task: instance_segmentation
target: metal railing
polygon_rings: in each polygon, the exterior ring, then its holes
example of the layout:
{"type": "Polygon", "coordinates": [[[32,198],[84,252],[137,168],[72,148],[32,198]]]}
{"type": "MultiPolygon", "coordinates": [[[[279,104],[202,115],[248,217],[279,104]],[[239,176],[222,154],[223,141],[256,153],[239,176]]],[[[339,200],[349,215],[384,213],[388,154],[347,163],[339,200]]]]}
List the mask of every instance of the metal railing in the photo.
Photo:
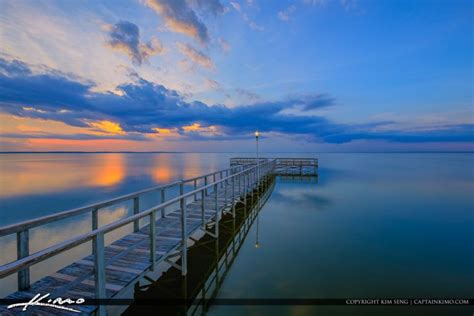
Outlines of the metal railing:
{"type": "MultiPolygon", "coordinates": [[[[230,158],[230,165],[241,165],[256,164],[257,158],[241,157],[236,157],[234,158],[230,158]]],[[[266,162],[270,159],[266,158],[258,158],[259,162],[262,163],[266,162]]]]}
{"type": "MultiPolygon", "coordinates": [[[[282,166],[299,166],[318,167],[318,158],[275,158],[276,164],[277,167],[282,166]]],[[[249,165],[256,164],[258,158],[240,157],[230,158],[230,166],[245,165],[249,165]]],[[[268,161],[272,158],[259,158],[259,163],[263,163],[268,161]]]]}
{"type": "Polygon", "coordinates": [[[276,165],[279,166],[288,166],[286,165],[295,166],[318,166],[318,159],[316,158],[280,158],[276,159],[276,165]]]}
{"type": "Polygon", "coordinates": [[[148,189],[103,202],[72,210],[8,226],[0,229],[0,236],[17,233],[17,244],[18,260],[0,266],[0,279],[18,272],[19,290],[28,289],[30,284],[29,275],[29,267],[65,251],[73,248],[92,240],[93,246],[96,298],[105,298],[105,280],[104,235],[128,224],[133,223],[135,229],[139,229],[139,220],[148,217],[150,225],[149,234],[150,242],[149,246],[151,267],[152,271],[156,264],[166,259],[166,254],[157,261],[156,246],[156,212],[162,212],[162,217],[166,208],[179,202],[181,229],[181,241],[180,246],[181,264],[180,268],[184,276],[187,271],[187,239],[192,232],[188,232],[186,227],[187,213],[186,208],[188,198],[197,201],[197,196],[201,196],[202,228],[206,228],[205,209],[205,197],[214,193],[216,229],[222,210],[218,208],[218,187],[224,187],[226,204],[228,199],[227,194],[227,186],[232,185],[232,203],[235,204],[235,190],[238,184],[238,195],[245,195],[259,185],[260,181],[273,172],[275,165],[275,159],[258,165],[250,166],[241,166],[219,171],[203,176],[176,182],[169,185],[148,189]],[[33,254],[28,254],[28,230],[34,227],[49,223],[88,211],[92,211],[93,217],[92,231],[88,232],[46,248],[33,254]],[[134,214],[97,228],[97,212],[100,208],[134,198],[134,214]],[[139,207],[135,208],[135,200],[141,194],[157,190],[164,192],[168,187],[179,185],[179,195],[150,208],[139,212],[139,207]],[[194,188],[191,192],[184,193],[184,183],[193,182],[194,188]],[[198,179],[204,179],[205,184],[200,187],[196,184],[198,179]],[[213,176],[213,183],[208,183],[208,176],[213,176]]]}
{"type": "MultiPolygon", "coordinates": [[[[138,214],[140,209],[140,196],[148,193],[155,192],[159,193],[160,199],[160,203],[166,202],[168,192],[190,183],[193,185],[194,190],[198,189],[199,184],[206,185],[211,181],[215,182],[218,179],[223,179],[223,177],[233,173],[245,170],[249,166],[241,166],[237,167],[232,167],[228,169],[218,171],[201,176],[174,182],[166,185],[158,186],[142,190],[104,201],[38,218],[25,221],[0,228],[0,237],[16,233],[17,245],[17,259],[19,260],[29,256],[29,230],[36,227],[62,220],[78,215],[86,213],[91,213],[92,219],[91,231],[98,228],[98,219],[100,210],[120,203],[133,200],[133,214],[138,214]]],[[[18,273],[18,286],[19,290],[25,290],[29,288],[30,282],[30,274],[28,269],[24,269],[18,273]]],[[[139,220],[134,221],[134,231],[139,231],[139,220]]],[[[161,211],[161,216],[165,218],[165,207],[161,211]]]]}

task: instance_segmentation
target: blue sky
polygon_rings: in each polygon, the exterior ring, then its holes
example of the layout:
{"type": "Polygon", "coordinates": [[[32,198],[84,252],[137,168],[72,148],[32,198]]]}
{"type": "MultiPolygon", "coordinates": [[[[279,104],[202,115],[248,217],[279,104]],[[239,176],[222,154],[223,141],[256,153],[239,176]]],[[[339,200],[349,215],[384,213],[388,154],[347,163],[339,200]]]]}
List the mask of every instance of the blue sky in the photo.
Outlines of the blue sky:
{"type": "Polygon", "coordinates": [[[243,151],[252,149],[252,131],[262,130],[262,150],[317,151],[376,151],[473,150],[473,3],[466,0],[373,1],[337,0],[249,1],[197,0],[43,1],[0,1],[0,132],[1,150],[124,150],[243,151]]]}

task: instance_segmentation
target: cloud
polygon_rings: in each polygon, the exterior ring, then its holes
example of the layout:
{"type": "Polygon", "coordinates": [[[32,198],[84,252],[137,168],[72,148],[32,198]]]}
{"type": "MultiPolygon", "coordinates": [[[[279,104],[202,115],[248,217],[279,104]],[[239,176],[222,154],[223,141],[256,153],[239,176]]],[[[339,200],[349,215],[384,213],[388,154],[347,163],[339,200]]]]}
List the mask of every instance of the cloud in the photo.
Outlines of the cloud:
{"type": "Polygon", "coordinates": [[[224,39],[220,37],[218,39],[218,43],[222,51],[226,53],[230,51],[231,49],[231,47],[229,43],[224,39]]]}
{"type": "MultiPolygon", "coordinates": [[[[145,3],[158,14],[163,17],[165,24],[171,31],[184,34],[196,39],[203,43],[207,43],[209,39],[208,30],[206,26],[199,18],[196,13],[188,4],[185,0],[146,0],[145,3]]],[[[204,8],[203,1],[194,1],[199,4],[201,8],[204,8]]],[[[207,5],[206,7],[215,10],[215,5],[207,5]]]]}
{"type": "Polygon", "coordinates": [[[231,1],[230,4],[235,10],[239,12],[241,11],[241,7],[239,3],[231,1]]]}
{"type": "Polygon", "coordinates": [[[186,56],[195,63],[201,65],[201,66],[209,69],[213,69],[214,65],[211,59],[206,55],[200,51],[194,48],[188,44],[182,43],[178,43],[177,45],[182,54],[186,56]]]}
{"type": "Polygon", "coordinates": [[[326,4],[328,0],[304,0],[303,2],[306,4],[317,6],[321,6],[326,5],[326,4]]]}
{"type": "Polygon", "coordinates": [[[294,5],[292,5],[290,6],[284,10],[278,12],[278,15],[277,15],[279,19],[286,22],[287,21],[289,21],[291,15],[296,11],[296,6],[294,5]]]}
{"type": "Polygon", "coordinates": [[[127,54],[131,59],[133,63],[140,65],[151,56],[159,54],[164,51],[162,44],[155,38],[150,43],[140,43],[140,32],[138,26],[128,21],[121,21],[113,25],[106,26],[109,32],[109,39],[107,43],[112,49],[127,54]]]}
{"type": "Polygon", "coordinates": [[[358,0],[336,0],[338,1],[330,0],[303,0],[303,3],[309,5],[322,7],[327,5],[330,2],[338,2],[341,7],[346,11],[354,12],[358,14],[364,14],[365,12],[366,11],[360,8],[358,0]]]}
{"type": "Polygon", "coordinates": [[[357,0],[340,0],[341,4],[341,5],[346,11],[350,11],[355,10],[359,7],[358,6],[357,0]]]}
{"type": "Polygon", "coordinates": [[[264,27],[259,25],[254,21],[249,18],[247,14],[243,13],[242,16],[243,20],[247,23],[250,28],[257,31],[264,31],[264,27]]]}
{"type": "Polygon", "coordinates": [[[407,132],[401,131],[385,132],[351,131],[349,130],[344,133],[328,135],[323,139],[329,143],[345,143],[354,140],[364,139],[365,140],[380,140],[393,142],[406,143],[442,142],[474,142],[474,124],[463,124],[461,125],[454,125],[447,129],[425,132],[407,132]]]}
{"type": "Polygon", "coordinates": [[[21,139],[50,139],[73,140],[91,140],[110,139],[108,140],[117,139],[124,140],[145,141],[149,139],[140,134],[134,133],[126,135],[122,135],[108,134],[101,135],[84,133],[72,134],[59,134],[40,132],[36,133],[0,133],[0,137],[8,138],[21,139]]]}
{"type": "Polygon", "coordinates": [[[259,100],[261,99],[259,95],[253,92],[246,89],[238,88],[234,90],[237,94],[246,98],[250,101],[254,101],[259,100]]]}
{"type": "Polygon", "coordinates": [[[205,79],[206,85],[209,89],[217,90],[221,89],[221,85],[217,81],[212,79],[207,78],[205,79]]]}
{"type": "Polygon", "coordinates": [[[249,21],[249,27],[254,30],[259,31],[264,31],[265,28],[263,26],[259,25],[255,22],[253,21],[249,21]]]}
{"type": "Polygon", "coordinates": [[[106,121],[116,122],[124,132],[150,133],[153,128],[173,128],[199,123],[203,128],[211,126],[221,126],[224,134],[231,135],[239,135],[250,132],[259,126],[261,130],[297,133],[308,133],[326,119],[315,117],[296,117],[278,114],[287,107],[309,103],[309,99],[297,100],[293,99],[242,106],[230,109],[222,105],[210,106],[201,102],[186,102],[179,93],[135,76],[135,82],[118,86],[119,90],[123,91],[123,95],[90,92],[94,85],[90,83],[81,83],[56,74],[35,74],[25,71],[27,66],[18,61],[14,67],[4,60],[0,65],[9,65],[1,70],[8,75],[0,75],[0,102],[2,111],[16,116],[56,120],[73,126],[90,127],[90,121],[106,121]],[[23,109],[26,106],[36,109],[35,111],[23,109]]]}
{"type": "MultiPolygon", "coordinates": [[[[241,5],[237,2],[232,2],[231,0],[230,5],[241,17],[246,24],[252,29],[258,31],[263,31],[264,27],[260,25],[259,25],[249,17],[247,13],[244,12],[241,5]]],[[[254,6],[254,2],[247,3],[250,7],[254,6]]]]}
{"type": "Polygon", "coordinates": [[[211,14],[216,15],[222,14],[226,11],[225,10],[224,6],[221,4],[219,0],[189,0],[192,5],[205,12],[210,12],[211,14]]]}
{"type": "Polygon", "coordinates": [[[332,97],[326,94],[315,94],[313,95],[300,96],[296,98],[295,99],[295,106],[298,107],[298,102],[301,102],[300,110],[303,111],[308,111],[317,109],[334,105],[336,100],[332,97]]]}
{"type": "MultiPolygon", "coordinates": [[[[194,139],[237,139],[245,136],[257,129],[265,133],[273,133],[291,135],[298,135],[312,141],[334,143],[343,143],[358,140],[382,140],[396,142],[465,142],[474,141],[474,124],[470,122],[446,125],[439,129],[421,130],[393,130],[393,122],[385,121],[362,124],[340,124],[314,114],[310,110],[329,107],[335,103],[333,98],[325,94],[298,95],[278,100],[262,101],[249,105],[243,105],[231,108],[221,105],[208,105],[198,101],[190,102],[177,92],[146,80],[135,74],[132,82],[118,86],[123,94],[93,92],[93,83],[81,82],[57,72],[38,74],[32,72],[29,66],[19,61],[8,61],[0,59],[0,112],[19,117],[59,121],[69,125],[89,129],[93,128],[104,134],[104,138],[143,139],[166,130],[175,131],[182,137],[194,139]],[[287,113],[287,109],[299,109],[302,113],[296,115],[287,113]],[[392,130],[384,130],[382,126],[392,126],[392,130]]],[[[60,137],[102,137],[99,135],[77,135],[60,137]]],[[[25,132],[25,137],[32,136],[40,138],[44,135],[25,132]]]]}
{"type": "Polygon", "coordinates": [[[106,120],[103,120],[99,121],[94,121],[88,122],[89,125],[97,130],[101,132],[104,132],[110,134],[121,135],[125,135],[125,133],[122,128],[118,123],[106,120]]]}

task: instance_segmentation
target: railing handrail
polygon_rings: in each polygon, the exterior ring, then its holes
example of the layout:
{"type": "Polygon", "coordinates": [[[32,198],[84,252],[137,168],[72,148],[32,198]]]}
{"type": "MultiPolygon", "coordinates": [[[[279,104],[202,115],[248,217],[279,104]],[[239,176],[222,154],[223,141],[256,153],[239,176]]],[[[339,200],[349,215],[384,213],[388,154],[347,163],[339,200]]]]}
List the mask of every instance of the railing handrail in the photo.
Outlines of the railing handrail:
{"type": "Polygon", "coordinates": [[[239,167],[243,168],[246,166],[236,166],[229,168],[220,170],[200,176],[188,179],[179,180],[165,185],[156,186],[138,191],[126,194],[118,197],[76,208],[67,210],[33,219],[0,227],[0,237],[12,234],[21,231],[57,221],[84,213],[90,212],[125,201],[130,200],[144,194],[154,191],[166,190],[171,187],[201,179],[223,172],[234,170],[239,167]]]}
{"type": "Polygon", "coordinates": [[[273,160],[244,169],[237,173],[232,174],[228,176],[173,198],[163,203],[156,205],[141,212],[118,220],[100,227],[96,229],[51,246],[20,259],[0,266],[0,278],[3,278],[18,271],[29,267],[37,263],[45,260],[57,254],[75,247],[88,241],[100,234],[104,234],[119,228],[123,226],[150,215],[152,213],[158,211],[174,204],[182,200],[192,196],[217,185],[232,178],[248,173],[252,170],[275,162],[275,158],[273,160]]]}
{"type": "MultiPolygon", "coordinates": [[[[260,157],[257,159],[262,160],[267,159],[265,160],[272,159],[277,161],[280,160],[318,160],[318,158],[313,158],[307,157],[309,158],[303,157],[280,157],[276,158],[268,157],[260,157]]],[[[254,157],[231,157],[230,160],[240,159],[245,160],[255,160],[258,158],[254,157]]]]}
{"type": "MultiPolygon", "coordinates": [[[[288,161],[295,162],[309,162],[309,161],[318,163],[318,158],[293,158],[289,157],[287,158],[274,158],[272,159],[276,160],[277,164],[281,161],[282,162],[288,161]]],[[[231,158],[230,159],[230,163],[241,160],[244,161],[256,161],[257,159],[258,158],[250,157],[233,157],[231,158]]],[[[259,159],[260,161],[265,160],[271,159],[273,158],[260,157],[259,159]]]]}

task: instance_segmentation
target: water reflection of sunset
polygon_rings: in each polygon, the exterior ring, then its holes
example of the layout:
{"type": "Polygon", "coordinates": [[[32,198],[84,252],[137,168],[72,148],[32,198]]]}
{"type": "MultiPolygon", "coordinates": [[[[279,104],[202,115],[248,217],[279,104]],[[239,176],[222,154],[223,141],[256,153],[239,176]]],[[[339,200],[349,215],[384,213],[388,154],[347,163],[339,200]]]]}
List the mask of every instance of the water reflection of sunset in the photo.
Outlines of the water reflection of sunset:
{"type": "Polygon", "coordinates": [[[97,169],[97,172],[93,176],[91,185],[100,186],[110,186],[115,185],[121,182],[125,176],[125,161],[124,154],[114,153],[116,154],[110,154],[104,155],[105,158],[97,169]]]}
{"type": "Polygon", "coordinates": [[[204,173],[202,166],[202,157],[198,155],[194,154],[188,154],[184,156],[184,167],[182,171],[183,175],[183,178],[187,179],[202,176],[204,173]]]}
{"type": "Polygon", "coordinates": [[[169,156],[165,155],[160,155],[156,157],[155,157],[153,162],[152,173],[153,180],[157,183],[164,183],[172,181],[173,173],[172,161],[169,156]]]}

